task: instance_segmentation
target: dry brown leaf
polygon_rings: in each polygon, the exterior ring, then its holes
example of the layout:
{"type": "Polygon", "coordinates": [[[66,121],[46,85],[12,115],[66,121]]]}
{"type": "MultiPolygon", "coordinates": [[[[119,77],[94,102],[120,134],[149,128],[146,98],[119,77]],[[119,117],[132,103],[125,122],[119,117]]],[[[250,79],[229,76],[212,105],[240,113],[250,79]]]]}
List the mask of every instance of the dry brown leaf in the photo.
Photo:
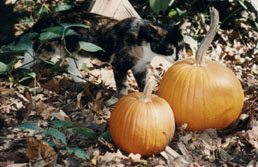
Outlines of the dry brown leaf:
{"type": "Polygon", "coordinates": [[[84,92],[80,92],[79,94],[78,92],[77,99],[77,108],[81,108],[81,100],[83,93],[84,92]]]}
{"type": "Polygon", "coordinates": [[[57,112],[51,112],[50,116],[52,116],[58,119],[58,120],[67,121],[71,120],[69,116],[61,110],[57,112]]]}
{"type": "Polygon", "coordinates": [[[14,64],[13,68],[15,69],[20,68],[23,64],[23,60],[19,60],[14,64]]]}
{"type": "Polygon", "coordinates": [[[115,148],[114,150],[115,146],[114,145],[110,143],[103,139],[104,138],[99,137],[98,140],[98,141],[107,147],[112,151],[114,152],[115,148]]]}
{"type": "Polygon", "coordinates": [[[141,155],[140,154],[136,154],[130,153],[128,156],[129,160],[130,159],[135,163],[140,163],[144,165],[147,165],[148,164],[147,160],[141,159],[141,155]]]}
{"type": "Polygon", "coordinates": [[[104,104],[104,99],[107,98],[103,96],[100,90],[99,90],[96,95],[96,96],[93,100],[93,111],[94,111],[99,114],[102,115],[104,114],[103,110],[104,104]]]}
{"type": "Polygon", "coordinates": [[[133,160],[137,160],[136,161],[141,159],[141,155],[139,154],[135,154],[131,153],[127,156],[133,160]]]}
{"type": "Polygon", "coordinates": [[[115,161],[118,163],[123,159],[128,159],[127,157],[123,155],[119,149],[118,149],[116,153],[106,152],[105,155],[101,156],[98,157],[98,161],[102,162],[106,162],[115,161]]]}
{"type": "Polygon", "coordinates": [[[35,109],[37,113],[37,115],[38,115],[42,116],[44,120],[48,119],[50,115],[51,116],[52,116],[60,120],[70,120],[69,116],[65,114],[62,110],[59,110],[52,106],[44,103],[44,101],[43,103],[42,101],[37,104],[36,103],[36,107],[35,109]]]}
{"type": "Polygon", "coordinates": [[[23,101],[27,103],[31,103],[29,102],[33,100],[32,99],[29,93],[27,92],[25,92],[25,97],[23,94],[16,92],[16,95],[23,101]]]}
{"type": "Polygon", "coordinates": [[[19,163],[21,164],[17,163],[15,164],[10,164],[5,167],[27,167],[27,163],[19,163]]]}
{"type": "Polygon", "coordinates": [[[258,150],[258,121],[256,121],[256,124],[254,124],[252,129],[247,131],[247,133],[245,137],[248,142],[255,148],[258,150]]]}
{"type": "MultiPolygon", "coordinates": [[[[67,157],[64,161],[66,167],[77,167],[81,166],[81,161],[77,161],[79,160],[74,157],[75,156],[69,155],[69,157],[67,157]]],[[[60,166],[63,167],[64,167],[64,165],[60,166]]]]}
{"type": "Polygon", "coordinates": [[[51,90],[52,91],[56,91],[54,92],[59,93],[60,89],[59,81],[54,78],[50,80],[46,83],[45,84],[41,84],[41,87],[47,89],[51,90]]]}
{"type": "Polygon", "coordinates": [[[98,148],[94,148],[91,146],[88,150],[88,154],[92,157],[93,157],[91,160],[91,162],[95,165],[97,165],[97,159],[100,154],[100,150],[98,148]]]}
{"type": "Polygon", "coordinates": [[[43,117],[45,121],[47,118],[48,120],[48,116],[49,117],[51,113],[56,111],[56,107],[55,109],[54,107],[44,103],[45,102],[40,101],[42,102],[37,103],[36,106],[35,110],[36,110],[37,115],[39,115],[43,117]]]}
{"type": "Polygon", "coordinates": [[[160,153],[167,161],[168,165],[171,166],[189,166],[190,162],[189,163],[187,159],[186,161],[186,158],[182,155],[181,155],[171,148],[172,147],[166,146],[165,150],[160,153]]]}
{"type": "Polygon", "coordinates": [[[12,95],[16,93],[16,90],[12,88],[11,89],[7,88],[0,87],[0,94],[3,95],[11,94],[12,95]]]}
{"type": "Polygon", "coordinates": [[[27,148],[26,155],[30,161],[33,165],[34,166],[36,166],[35,162],[36,164],[37,162],[37,166],[43,165],[47,167],[52,167],[56,166],[57,155],[53,148],[47,143],[39,140],[35,138],[31,137],[27,137],[27,148]],[[39,162],[40,164],[40,165],[38,164],[39,162]]]}
{"type": "Polygon", "coordinates": [[[192,157],[190,153],[182,142],[178,142],[177,145],[179,149],[184,156],[188,162],[192,162],[193,157],[192,157]]]}

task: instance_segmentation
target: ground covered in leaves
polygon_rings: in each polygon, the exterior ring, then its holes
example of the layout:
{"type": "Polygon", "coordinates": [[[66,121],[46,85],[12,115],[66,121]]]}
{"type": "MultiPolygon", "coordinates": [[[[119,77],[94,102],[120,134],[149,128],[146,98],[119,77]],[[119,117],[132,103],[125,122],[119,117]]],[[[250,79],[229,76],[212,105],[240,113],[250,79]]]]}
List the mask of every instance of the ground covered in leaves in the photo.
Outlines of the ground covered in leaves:
{"type": "MultiPolygon", "coordinates": [[[[238,120],[231,126],[223,130],[209,129],[202,131],[191,132],[185,131],[183,127],[177,127],[174,137],[164,151],[157,155],[142,158],[140,155],[128,154],[120,150],[113,144],[108,131],[112,106],[105,105],[105,100],[111,97],[115,87],[111,66],[92,59],[88,66],[92,67],[82,72],[88,82],[83,84],[75,84],[67,73],[59,73],[53,76],[49,67],[42,63],[32,69],[38,74],[35,79],[29,81],[28,86],[13,84],[9,78],[0,78],[0,166],[24,166],[28,165],[37,166],[243,166],[258,167],[258,43],[258,32],[248,22],[249,17],[248,13],[242,13],[242,18],[237,29],[224,29],[220,28],[209,50],[208,58],[218,61],[232,69],[241,82],[245,95],[244,107],[238,120]]],[[[186,39],[188,44],[182,57],[192,57],[196,51],[196,41],[203,38],[208,29],[208,22],[204,20],[205,16],[201,14],[191,19],[185,19],[184,35],[190,36],[186,39]]],[[[160,79],[164,73],[171,64],[157,58],[153,62],[148,75],[156,77],[157,85],[154,93],[157,91],[160,79]]],[[[131,92],[137,91],[137,86],[130,71],[128,71],[128,82],[131,92]]]]}

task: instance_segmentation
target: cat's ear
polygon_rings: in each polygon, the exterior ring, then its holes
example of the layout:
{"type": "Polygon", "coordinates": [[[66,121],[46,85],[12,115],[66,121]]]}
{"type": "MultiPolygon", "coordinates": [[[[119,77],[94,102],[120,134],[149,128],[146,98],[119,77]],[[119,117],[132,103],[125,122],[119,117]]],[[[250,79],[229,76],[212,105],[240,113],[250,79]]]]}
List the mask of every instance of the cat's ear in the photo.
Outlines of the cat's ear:
{"type": "Polygon", "coordinates": [[[149,23],[148,25],[152,33],[162,34],[162,29],[160,27],[153,25],[155,24],[149,23]]]}
{"type": "Polygon", "coordinates": [[[158,31],[158,27],[154,25],[151,23],[149,23],[149,28],[153,31],[158,31]]]}
{"type": "Polygon", "coordinates": [[[186,20],[180,22],[178,22],[173,25],[176,26],[180,32],[183,30],[186,23],[186,20]]]}

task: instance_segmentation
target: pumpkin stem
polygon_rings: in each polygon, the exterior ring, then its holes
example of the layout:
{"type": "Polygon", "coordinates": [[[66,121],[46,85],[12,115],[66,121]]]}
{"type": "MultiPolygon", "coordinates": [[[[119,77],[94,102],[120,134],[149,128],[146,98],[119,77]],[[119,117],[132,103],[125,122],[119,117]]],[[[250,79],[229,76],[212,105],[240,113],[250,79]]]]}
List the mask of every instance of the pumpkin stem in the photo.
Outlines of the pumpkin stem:
{"type": "Polygon", "coordinates": [[[140,96],[140,100],[144,101],[145,103],[153,101],[151,99],[152,92],[155,84],[155,82],[151,79],[149,80],[148,81],[146,85],[145,84],[144,90],[142,96],[141,98],[140,96]]]}
{"type": "Polygon", "coordinates": [[[210,26],[209,30],[203,40],[202,40],[200,45],[197,51],[196,59],[196,65],[199,66],[205,66],[205,60],[206,54],[205,54],[207,51],[209,46],[214,38],[216,34],[216,30],[218,26],[219,20],[219,15],[217,10],[213,7],[211,7],[210,10],[211,19],[210,26]]]}

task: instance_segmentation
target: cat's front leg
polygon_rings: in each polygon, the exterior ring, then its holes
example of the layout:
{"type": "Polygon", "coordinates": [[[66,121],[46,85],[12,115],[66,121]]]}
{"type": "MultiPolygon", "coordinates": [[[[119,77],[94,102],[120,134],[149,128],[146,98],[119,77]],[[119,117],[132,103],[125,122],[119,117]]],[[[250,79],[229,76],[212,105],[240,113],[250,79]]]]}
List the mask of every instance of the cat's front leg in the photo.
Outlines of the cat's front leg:
{"type": "Polygon", "coordinates": [[[132,69],[132,71],[138,85],[139,91],[142,92],[143,92],[143,90],[145,86],[146,82],[146,78],[148,69],[150,63],[145,62],[145,63],[136,64],[132,69]]]}
{"type": "Polygon", "coordinates": [[[115,80],[117,89],[117,95],[115,95],[119,98],[123,96],[124,95],[128,94],[127,78],[127,74],[128,70],[132,68],[133,64],[133,58],[127,55],[126,49],[123,50],[120,50],[119,53],[114,54],[112,57],[111,64],[113,69],[114,75],[115,80]]]}
{"type": "Polygon", "coordinates": [[[125,95],[128,94],[127,77],[127,73],[128,69],[123,69],[122,67],[118,67],[113,65],[113,70],[116,83],[117,91],[117,95],[115,95],[119,98],[120,98],[125,95]]]}
{"type": "Polygon", "coordinates": [[[123,67],[123,65],[118,63],[118,61],[116,61],[111,63],[113,67],[113,71],[115,79],[117,90],[114,96],[105,101],[105,105],[109,106],[113,105],[123,96],[127,94],[128,94],[127,81],[127,73],[128,69],[123,67]]]}

